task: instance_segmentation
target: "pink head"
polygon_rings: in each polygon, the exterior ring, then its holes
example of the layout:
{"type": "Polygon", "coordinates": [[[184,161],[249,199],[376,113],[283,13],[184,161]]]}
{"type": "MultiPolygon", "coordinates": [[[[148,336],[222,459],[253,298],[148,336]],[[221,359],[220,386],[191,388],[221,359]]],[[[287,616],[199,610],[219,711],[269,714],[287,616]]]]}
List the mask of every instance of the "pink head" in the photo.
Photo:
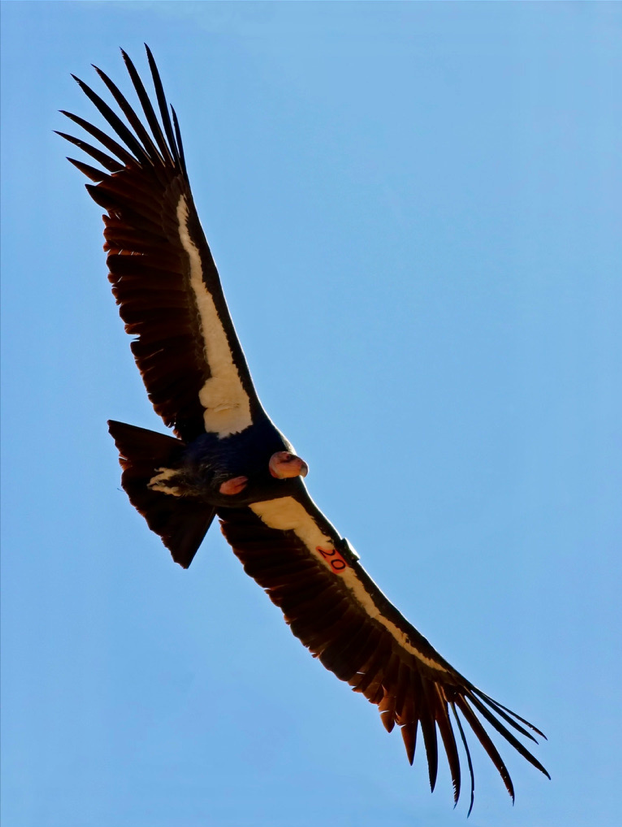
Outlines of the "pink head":
{"type": "Polygon", "coordinates": [[[278,479],[292,478],[300,476],[305,477],[308,472],[308,466],[303,460],[294,454],[288,451],[279,451],[272,455],[269,462],[269,469],[272,476],[278,479]]]}

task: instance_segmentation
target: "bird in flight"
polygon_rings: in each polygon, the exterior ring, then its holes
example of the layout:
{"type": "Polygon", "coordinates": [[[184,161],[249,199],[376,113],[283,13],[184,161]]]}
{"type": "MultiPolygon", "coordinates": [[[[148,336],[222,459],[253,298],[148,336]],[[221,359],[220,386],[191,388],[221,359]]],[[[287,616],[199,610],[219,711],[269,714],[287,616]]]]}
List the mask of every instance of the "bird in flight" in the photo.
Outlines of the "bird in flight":
{"type": "Polygon", "coordinates": [[[100,145],[59,132],[100,166],[69,159],[91,181],[86,190],[104,211],[104,233],[110,282],[127,333],[132,336],[131,349],[153,407],[175,437],[112,420],[108,427],[121,456],[122,484],[130,500],[181,566],[188,568],[215,516],[219,519],[222,532],[246,570],[281,610],[292,632],[325,667],[378,707],[383,725],[389,732],[397,725],[401,731],[409,762],[413,762],[418,734],[423,741],[432,791],[436,782],[440,739],[452,778],[454,803],[458,802],[465,757],[470,783],[469,814],[474,804],[474,775],[467,732],[481,743],[514,801],[513,782],[485,723],[547,777],[548,773],[514,733],[535,741],[536,727],[484,693],[453,668],[388,600],[361,565],[357,554],[313,502],[303,481],[309,468],[263,410],[232,322],[212,255],[194,206],[177,117],[169,107],[152,53],[146,48],[155,95],[155,106],[128,54],[121,51],[142,112],[141,116],[104,72],[94,67],[116,104],[116,111],[79,78],[74,78],[111,128],[107,133],[77,115],[62,112],[100,145]]]}

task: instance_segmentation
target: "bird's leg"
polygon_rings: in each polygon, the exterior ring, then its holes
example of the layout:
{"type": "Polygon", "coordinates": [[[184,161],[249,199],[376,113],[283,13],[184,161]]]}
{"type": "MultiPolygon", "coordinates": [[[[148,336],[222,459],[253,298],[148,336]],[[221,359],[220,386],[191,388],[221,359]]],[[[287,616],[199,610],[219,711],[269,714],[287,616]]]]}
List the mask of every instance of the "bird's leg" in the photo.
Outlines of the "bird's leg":
{"type": "Polygon", "coordinates": [[[226,495],[235,495],[244,490],[248,482],[248,478],[245,476],[239,476],[230,479],[222,483],[219,488],[219,493],[226,495]]]}

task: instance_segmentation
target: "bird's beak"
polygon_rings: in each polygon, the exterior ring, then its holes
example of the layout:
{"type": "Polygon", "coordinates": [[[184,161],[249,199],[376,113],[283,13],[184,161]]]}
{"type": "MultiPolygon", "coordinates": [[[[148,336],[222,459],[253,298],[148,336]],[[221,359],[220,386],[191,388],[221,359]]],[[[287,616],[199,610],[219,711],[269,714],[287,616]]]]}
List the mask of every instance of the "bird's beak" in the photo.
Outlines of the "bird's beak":
{"type": "Polygon", "coordinates": [[[278,479],[292,478],[300,476],[305,477],[308,473],[308,465],[299,457],[287,451],[281,451],[272,455],[269,462],[269,469],[272,476],[278,479]]]}

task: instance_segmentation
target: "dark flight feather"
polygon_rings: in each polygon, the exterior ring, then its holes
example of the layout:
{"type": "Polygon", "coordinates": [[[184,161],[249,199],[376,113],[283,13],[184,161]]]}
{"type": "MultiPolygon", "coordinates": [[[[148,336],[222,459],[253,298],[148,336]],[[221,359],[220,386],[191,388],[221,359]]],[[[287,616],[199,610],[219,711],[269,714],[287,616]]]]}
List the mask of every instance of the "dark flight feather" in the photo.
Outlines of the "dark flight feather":
{"type": "Polygon", "coordinates": [[[126,169],[132,168],[136,163],[136,159],[119,144],[99,129],[82,118],[64,110],[60,110],[61,113],[81,127],[111,152],[124,164],[126,169]]]}
{"type": "Polygon", "coordinates": [[[126,145],[139,163],[143,165],[151,160],[148,156],[143,147],[130,130],[109,106],[84,82],[76,76],[72,75],[73,78],[102,115],[106,119],[117,135],[126,145]]]}
{"type": "Polygon", "coordinates": [[[140,77],[133,63],[125,51],[121,50],[124,61],[142,107],[152,133],[158,144],[162,157],[168,161],[175,161],[175,157],[165,139],[159,122],[157,118],[149,97],[147,93],[140,77]]]}
{"type": "Polygon", "coordinates": [[[60,131],[56,131],[57,134],[73,144],[88,154],[104,167],[110,172],[118,172],[124,167],[116,160],[111,158],[100,150],[79,139],[60,131]]]}
{"type": "Polygon", "coordinates": [[[147,154],[151,161],[164,160],[154,142],[138,116],[125,97],[118,88],[103,71],[96,66],[92,66],[95,70],[113,96],[135,133],[141,143],[143,149],[147,154]]]}

